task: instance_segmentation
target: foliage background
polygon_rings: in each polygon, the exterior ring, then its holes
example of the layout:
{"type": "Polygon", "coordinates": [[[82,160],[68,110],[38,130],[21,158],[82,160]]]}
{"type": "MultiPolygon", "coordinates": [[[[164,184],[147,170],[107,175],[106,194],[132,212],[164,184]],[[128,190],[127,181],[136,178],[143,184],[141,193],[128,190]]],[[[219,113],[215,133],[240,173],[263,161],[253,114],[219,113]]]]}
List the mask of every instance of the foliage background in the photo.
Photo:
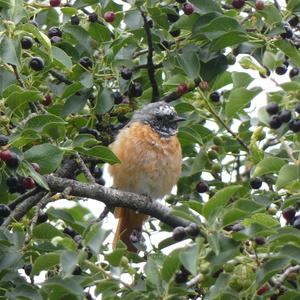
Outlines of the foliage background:
{"type": "MultiPolygon", "coordinates": [[[[242,9],[233,9],[231,1],[193,0],[194,12],[190,15],[183,14],[182,5],[171,1],[127,1],[127,10],[113,1],[101,0],[77,0],[53,9],[47,1],[0,0],[0,55],[1,133],[9,136],[8,148],[20,157],[21,163],[18,169],[9,169],[3,161],[0,165],[0,202],[8,204],[13,213],[3,221],[0,233],[0,298],[5,299],[90,299],[98,295],[101,299],[299,299],[299,257],[300,237],[295,220],[290,224],[280,219],[282,210],[288,207],[298,210],[299,196],[299,134],[292,132],[286,124],[275,130],[269,128],[270,117],[262,106],[254,119],[249,108],[254,98],[262,92],[262,87],[250,87],[253,77],[249,75],[249,68],[267,77],[267,67],[278,90],[267,93],[267,102],[277,102],[281,109],[291,109],[294,119],[299,118],[293,107],[299,102],[299,75],[282,84],[276,81],[275,70],[288,60],[290,67],[300,67],[299,40],[299,26],[291,27],[288,22],[295,15],[300,15],[299,0],[289,0],[286,6],[266,0],[264,10],[256,10],[254,1],[247,1],[242,9]],[[167,205],[172,204],[172,215],[200,225],[202,236],[195,237],[188,236],[184,247],[173,250],[166,256],[163,251],[167,246],[177,243],[171,238],[164,239],[156,248],[151,245],[139,255],[127,252],[122,243],[114,252],[105,240],[109,232],[102,225],[102,221],[92,223],[90,211],[80,205],[72,189],[62,190],[51,181],[51,173],[60,178],[71,178],[87,185],[95,180],[92,176],[95,164],[100,168],[105,163],[117,163],[118,159],[106,148],[116,133],[128,120],[135,109],[157,98],[154,92],[157,85],[160,97],[174,105],[178,113],[188,117],[179,132],[184,158],[182,175],[177,187],[177,194],[166,199],[167,205]],[[7,178],[16,174],[20,176],[31,176],[40,187],[21,195],[8,193],[7,178]],[[62,31],[62,41],[52,44],[47,34],[51,26],[59,26],[62,31]],[[75,203],[73,208],[48,208],[47,203],[66,198],[75,203]],[[46,64],[41,71],[34,71],[28,66],[32,57],[41,57],[46,64]],[[143,90],[142,96],[134,98],[128,91],[131,82],[140,82],[143,90]],[[239,62],[244,71],[227,71],[238,54],[246,54],[239,62]],[[261,189],[252,190],[248,182],[255,176],[261,177],[264,183],[261,189]],[[20,42],[23,36],[30,36],[34,41],[33,47],[27,50],[21,48],[20,42]],[[129,80],[121,79],[120,74],[123,65],[133,70],[133,77],[129,80]],[[205,178],[209,186],[208,193],[197,193],[197,184],[205,178]],[[92,68],[87,69],[78,64],[81,57],[89,57],[93,63],[92,68]],[[114,11],[117,18],[109,25],[103,18],[106,11],[114,11]],[[46,211],[49,219],[46,223],[36,224],[40,210],[46,211]],[[175,3],[180,10],[180,18],[175,22],[169,22],[167,14],[176,14],[175,3]],[[125,98],[121,104],[115,104],[113,93],[118,90],[125,98]],[[210,93],[221,90],[221,101],[211,102],[210,93]],[[188,84],[188,92],[181,96],[177,89],[180,83],[188,84]],[[62,232],[67,227],[71,227],[77,232],[76,239],[62,232]],[[92,11],[97,13],[100,22],[90,22],[87,17],[92,11]],[[25,264],[32,264],[30,277],[20,271],[25,264]],[[71,25],[70,17],[78,14],[80,25],[71,25]],[[44,97],[49,94],[53,97],[51,105],[44,105],[44,97]],[[45,270],[47,275],[42,282],[37,282],[38,275],[45,270]],[[40,174],[32,169],[31,162],[40,164],[40,174]],[[290,38],[284,36],[287,27],[294,32],[290,38]],[[180,35],[174,38],[169,32],[180,29],[180,35]],[[208,82],[208,88],[199,88],[199,82],[208,82]],[[82,126],[98,131],[83,132],[82,126]],[[132,279],[124,282],[124,274],[132,279]],[[38,23],[37,27],[31,23],[32,18],[38,23]],[[74,270],[80,266],[79,276],[74,270]],[[146,21],[153,20],[153,27],[146,21]]],[[[171,227],[152,218],[147,226],[149,235],[163,231],[173,231],[171,227]]]]}

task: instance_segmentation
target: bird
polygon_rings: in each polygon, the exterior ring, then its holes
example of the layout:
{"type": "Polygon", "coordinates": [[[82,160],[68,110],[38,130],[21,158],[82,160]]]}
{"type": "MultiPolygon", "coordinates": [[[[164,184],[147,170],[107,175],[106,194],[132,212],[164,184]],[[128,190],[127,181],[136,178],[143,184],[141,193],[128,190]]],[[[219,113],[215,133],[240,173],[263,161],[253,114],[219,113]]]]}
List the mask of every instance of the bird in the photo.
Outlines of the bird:
{"type": "MultiPolygon", "coordinates": [[[[178,122],[186,120],[185,118],[178,116],[174,108],[164,101],[157,101],[159,102],[149,103],[139,110],[135,111],[130,122],[118,132],[115,141],[109,146],[119,159],[121,163],[109,166],[108,171],[112,178],[113,182],[113,187],[125,191],[149,196],[153,200],[162,198],[169,193],[180,177],[182,161],[182,152],[180,143],[177,136],[178,128],[178,122]]],[[[134,252],[138,251],[133,242],[133,234],[141,233],[143,224],[148,218],[148,216],[130,209],[119,207],[115,209],[115,216],[118,220],[118,222],[113,242],[113,248],[115,248],[118,241],[121,240],[126,244],[128,251],[134,252]]]]}

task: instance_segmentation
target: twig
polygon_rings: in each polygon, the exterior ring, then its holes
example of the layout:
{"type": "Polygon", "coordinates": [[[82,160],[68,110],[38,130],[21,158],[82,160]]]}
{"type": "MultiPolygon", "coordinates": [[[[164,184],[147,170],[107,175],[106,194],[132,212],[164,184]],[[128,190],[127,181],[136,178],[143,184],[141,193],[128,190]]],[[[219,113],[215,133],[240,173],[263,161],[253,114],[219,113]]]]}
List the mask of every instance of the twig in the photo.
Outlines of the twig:
{"type": "MultiPolygon", "coordinates": [[[[135,66],[131,69],[134,71],[136,71],[142,69],[146,69],[148,68],[148,64],[142,64],[140,65],[135,66]]],[[[154,69],[158,69],[162,67],[163,67],[163,63],[161,62],[157,64],[155,64],[153,65],[154,69]]]]}
{"type": "Polygon", "coordinates": [[[240,137],[230,129],[230,128],[219,116],[214,110],[211,106],[209,102],[204,95],[203,98],[206,104],[208,109],[215,119],[231,134],[243,147],[246,151],[248,153],[249,153],[249,149],[248,147],[240,137]]]}
{"type": "Polygon", "coordinates": [[[72,81],[69,80],[64,76],[60,74],[56,71],[52,70],[49,70],[49,73],[54,77],[59,80],[59,81],[68,85],[72,84],[72,81]]]}
{"type": "Polygon", "coordinates": [[[31,190],[26,193],[22,194],[12,202],[8,204],[8,205],[10,209],[10,210],[14,210],[18,204],[19,204],[25,200],[26,199],[34,195],[40,191],[40,189],[38,188],[31,190]]]}
{"type": "Polygon", "coordinates": [[[86,165],[80,155],[76,152],[75,155],[77,164],[78,164],[81,170],[85,176],[87,180],[91,183],[95,183],[95,179],[86,165]]]}
{"type": "Polygon", "coordinates": [[[17,221],[19,220],[33,207],[43,198],[46,193],[47,192],[42,191],[38,193],[37,194],[30,197],[25,200],[18,205],[17,206],[5,220],[2,225],[3,226],[7,226],[12,222],[15,220],[17,221]]]}
{"type": "Polygon", "coordinates": [[[280,141],[282,144],[282,145],[285,149],[289,157],[293,162],[293,163],[297,164],[299,162],[294,158],[293,153],[293,151],[291,147],[285,142],[283,138],[281,138],[280,141]]]}
{"type": "Polygon", "coordinates": [[[156,102],[159,98],[159,91],[155,76],[155,70],[153,60],[153,45],[151,31],[150,27],[148,23],[147,18],[144,12],[140,10],[142,17],[144,21],[144,27],[146,34],[147,42],[148,46],[147,65],[148,74],[150,81],[152,89],[152,102],[156,102]]]}
{"type": "Polygon", "coordinates": [[[190,222],[172,214],[170,209],[157,201],[152,200],[146,196],[105,187],[97,184],[86,184],[78,182],[74,180],[61,178],[51,175],[47,175],[45,178],[51,190],[57,192],[62,192],[67,185],[72,189],[71,195],[86,198],[90,198],[102,202],[110,207],[126,207],[139,212],[149,215],[158,219],[172,227],[182,226],[184,227],[188,226],[190,222]]]}
{"type": "Polygon", "coordinates": [[[191,287],[202,281],[204,278],[203,273],[202,275],[201,273],[197,275],[187,282],[186,283],[187,287],[191,287]]]}
{"type": "Polygon", "coordinates": [[[297,272],[299,271],[300,267],[299,265],[295,266],[292,266],[287,268],[280,276],[275,282],[275,284],[274,288],[279,288],[284,282],[288,276],[288,275],[292,273],[297,272]]]}
{"type": "Polygon", "coordinates": [[[12,68],[14,72],[15,76],[21,87],[25,88],[25,85],[20,76],[17,68],[16,65],[10,64],[9,64],[12,68]]]}
{"type": "Polygon", "coordinates": [[[97,222],[101,222],[108,214],[110,211],[110,209],[107,205],[103,210],[100,215],[97,219],[97,222]]]}

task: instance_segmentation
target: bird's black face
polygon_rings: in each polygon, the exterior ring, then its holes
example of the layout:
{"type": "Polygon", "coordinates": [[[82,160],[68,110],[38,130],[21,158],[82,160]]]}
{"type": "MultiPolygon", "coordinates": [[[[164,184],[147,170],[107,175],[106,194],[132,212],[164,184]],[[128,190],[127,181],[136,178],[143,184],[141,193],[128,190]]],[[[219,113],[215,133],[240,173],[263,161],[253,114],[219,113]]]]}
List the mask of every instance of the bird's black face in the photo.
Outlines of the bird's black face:
{"type": "Polygon", "coordinates": [[[163,137],[168,137],[172,136],[176,134],[178,130],[178,122],[184,120],[184,118],[179,117],[173,107],[172,107],[165,102],[161,101],[161,102],[152,103],[145,106],[145,107],[138,111],[133,115],[132,122],[137,121],[144,122],[142,123],[148,124],[158,133],[163,137]]]}

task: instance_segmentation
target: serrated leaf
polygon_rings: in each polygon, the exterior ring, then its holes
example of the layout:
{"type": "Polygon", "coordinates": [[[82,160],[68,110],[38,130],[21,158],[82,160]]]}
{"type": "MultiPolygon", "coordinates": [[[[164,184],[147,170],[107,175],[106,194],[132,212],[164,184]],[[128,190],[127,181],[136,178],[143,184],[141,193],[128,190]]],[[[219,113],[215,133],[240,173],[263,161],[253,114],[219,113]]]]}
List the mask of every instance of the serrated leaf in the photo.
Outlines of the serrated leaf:
{"type": "Polygon", "coordinates": [[[114,104],[114,100],[112,94],[112,93],[109,89],[105,88],[104,88],[98,96],[97,99],[97,101],[95,109],[96,113],[101,114],[108,112],[113,106],[114,104]]]}
{"type": "Polygon", "coordinates": [[[64,68],[68,70],[71,70],[72,68],[72,62],[69,56],[61,49],[57,47],[53,46],[52,49],[54,62],[60,67],[64,68]]]}
{"type": "Polygon", "coordinates": [[[65,250],[67,251],[63,251],[60,256],[60,263],[61,269],[63,273],[63,278],[65,278],[71,275],[75,268],[79,260],[79,258],[77,252],[73,251],[71,251],[65,250]]]}
{"type": "Polygon", "coordinates": [[[261,88],[257,88],[250,90],[245,89],[247,88],[241,87],[236,89],[235,89],[230,93],[228,101],[226,104],[225,110],[227,118],[230,119],[242,110],[253,98],[259,94],[262,90],[261,88]]]}
{"type": "Polygon", "coordinates": [[[45,239],[50,240],[55,237],[59,236],[62,237],[64,236],[62,232],[55,227],[49,223],[44,223],[37,225],[33,230],[33,237],[35,237],[37,239],[45,239]]]}
{"type": "Polygon", "coordinates": [[[60,257],[58,253],[46,253],[46,254],[39,256],[35,261],[33,265],[31,275],[36,275],[42,271],[44,270],[48,270],[55,266],[55,265],[59,264],[59,259],[60,257]]]}
{"type": "Polygon", "coordinates": [[[299,52],[290,42],[286,40],[281,39],[276,41],[275,40],[274,45],[277,47],[282,51],[283,51],[285,55],[287,55],[292,62],[297,66],[300,67],[300,54],[299,52]]]}
{"type": "Polygon", "coordinates": [[[185,268],[195,276],[197,273],[197,263],[199,251],[199,245],[196,243],[193,245],[185,247],[183,251],[180,252],[179,257],[180,261],[185,268]]]}
{"type": "Polygon", "coordinates": [[[284,160],[277,157],[267,157],[258,163],[253,174],[253,176],[261,176],[266,174],[275,173],[279,172],[279,171],[284,164],[285,166],[286,162],[284,160]]]}
{"type": "Polygon", "coordinates": [[[188,51],[184,51],[182,55],[181,53],[178,57],[178,60],[180,65],[188,77],[193,79],[198,77],[200,72],[200,62],[197,53],[188,51]]]}
{"type": "Polygon", "coordinates": [[[109,233],[109,231],[108,230],[103,228],[102,225],[102,223],[97,223],[92,225],[84,240],[84,245],[88,246],[94,253],[100,253],[100,251],[103,245],[104,240],[105,240],[109,233]]]}
{"type": "Polygon", "coordinates": [[[111,164],[114,164],[122,162],[117,158],[117,157],[108,147],[102,146],[96,146],[89,149],[86,149],[80,148],[77,150],[81,153],[83,153],[89,156],[95,157],[111,164]]]}
{"type": "Polygon", "coordinates": [[[5,34],[0,44],[0,54],[1,60],[5,63],[11,64],[17,66],[15,67],[19,68],[19,61],[15,48],[15,44],[14,46],[13,40],[9,39],[5,34]]]}
{"type": "Polygon", "coordinates": [[[121,261],[123,256],[126,251],[126,249],[122,248],[116,248],[118,249],[114,249],[110,254],[108,254],[105,256],[107,260],[112,266],[117,267],[120,265],[121,261]]]}
{"type": "Polygon", "coordinates": [[[233,195],[240,189],[243,187],[239,185],[233,185],[224,188],[220,190],[210,199],[209,199],[207,203],[203,206],[202,213],[205,218],[208,218],[213,211],[217,208],[221,208],[225,206],[233,195]]]}
{"type": "Polygon", "coordinates": [[[163,264],[161,272],[162,276],[163,279],[167,282],[169,282],[173,277],[179,268],[180,264],[179,256],[178,255],[178,251],[174,251],[168,255],[165,260],[163,264]]]}
{"type": "Polygon", "coordinates": [[[299,183],[300,175],[300,167],[296,165],[291,165],[285,164],[287,165],[283,165],[279,172],[279,174],[276,182],[276,186],[277,190],[288,186],[294,182],[296,182],[295,181],[299,183]]]}

